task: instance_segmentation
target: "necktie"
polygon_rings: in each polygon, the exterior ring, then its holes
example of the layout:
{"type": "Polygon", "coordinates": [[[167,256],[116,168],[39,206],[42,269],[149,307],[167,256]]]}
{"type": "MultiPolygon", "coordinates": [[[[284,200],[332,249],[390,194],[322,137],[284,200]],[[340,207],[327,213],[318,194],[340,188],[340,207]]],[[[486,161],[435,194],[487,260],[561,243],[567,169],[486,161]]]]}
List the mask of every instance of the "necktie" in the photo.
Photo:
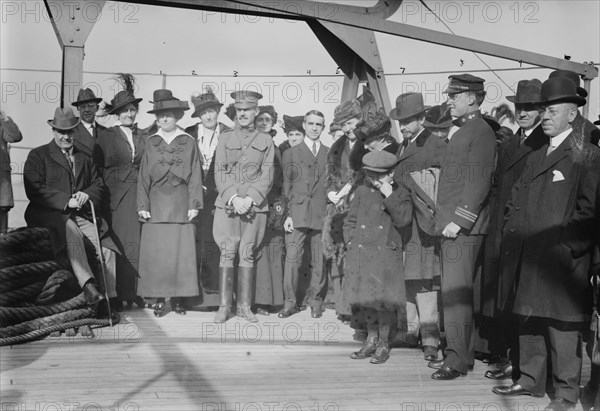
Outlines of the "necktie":
{"type": "Polygon", "coordinates": [[[548,147],[546,155],[547,155],[547,156],[551,154],[551,153],[556,147],[554,146],[550,143],[548,147]]]}
{"type": "Polygon", "coordinates": [[[71,170],[74,175],[74,164],[71,158],[71,156],[69,152],[67,151],[63,151],[63,152],[71,170]]]}
{"type": "Polygon", "coordinates": [[[313,154],[316,158],[317,154],[317,147],[316,142],[313,142],[312,151],[313,154]]]}
{"type": "Polygon", "coordinates": [[[522,145],[527,137],[527,135],[526,135],[524,130],[522,128],[521,130],[520,141],[520,145],[522,145]]]}

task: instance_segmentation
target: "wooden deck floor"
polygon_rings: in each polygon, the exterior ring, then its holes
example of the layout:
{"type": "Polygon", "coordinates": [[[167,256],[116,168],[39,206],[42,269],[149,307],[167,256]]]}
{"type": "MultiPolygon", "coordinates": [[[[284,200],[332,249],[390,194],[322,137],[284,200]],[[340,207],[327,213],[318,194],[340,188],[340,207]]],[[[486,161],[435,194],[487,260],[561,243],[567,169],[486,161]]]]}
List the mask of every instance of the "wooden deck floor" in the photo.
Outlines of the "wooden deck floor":
{"type": "Polygon", "coordinates": [[[234,318],[223,325],[212,324],[213,312],[191,311],[184,317],[171,313],[160,319],[153,317],[151,309],[122,312],[122,322],[113,328],[97,329],[95,339],[61,337],[0,349],[1,410],[202,410],[211,411],[304,410],[319,411],[356,410],[404,410],[408,411],[507,410],[532,411],[543,410],[550,400],[525,397],[505,399],[491,393],[491,387],[497,383],[482,377],[487,367],[478,361],[469,376],[446,382],[435,382],[419,350],[393,349],[391,359],[384,365],[372,365],[366,360],[352,360],[347,356],[360,345],[352,339],[352,330],[336,320],[334,312],[328,309],[320,320],[311,319],[308,310],[282,321],[275,316],[261,317],[259,324],[250,324],[234,318]]]}

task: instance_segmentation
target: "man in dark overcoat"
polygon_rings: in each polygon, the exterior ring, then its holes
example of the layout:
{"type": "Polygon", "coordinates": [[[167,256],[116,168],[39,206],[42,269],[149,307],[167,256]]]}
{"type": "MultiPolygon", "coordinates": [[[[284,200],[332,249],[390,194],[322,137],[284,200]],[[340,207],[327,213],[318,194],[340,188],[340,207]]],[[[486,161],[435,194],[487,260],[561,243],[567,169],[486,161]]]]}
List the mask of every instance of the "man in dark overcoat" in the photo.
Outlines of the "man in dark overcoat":
{"type": "Polygon", "coordinates": [[[571,129],[579,106],[585,104],[585,99],[577,94],[575,84],[567,78],[555,77],[544,82],[541,89],[542,110],[542,127],[547,137],[546,143],[529,155],[522,177],[514,186],[507,208],[501,248],[501,303],[505,307],[512,302],[512,311],[519,319],[519,360],[520,378],[512,385],[494,387],[494,392],[501,395],[521,395],[544,396],[547,376],[551,374],[554,398],[546,410],[561,410],[573,408],[578,400],[582,361],[581,350],[581,332],[589,321],[590,305],[588,278],[593,246],[596,235],[593,223],[597,210],[597,193],[600,176],[600,154],[597,148],[586,142],[583,133],[571,129]]]}
{"type": "Polygon", "coordinates": [[[447,343],[446,359],[430,362],[429,367],[439,369],[432,375],[432,379],[443,380],[454,379],[467,373],[474,362],[473,281],[480,252],[489,221],[489,194],[494,166],[496,143],[494,132],[483,118],[479,109],[485,97],[484,80],[471,74],[450,75],[450,83],[445,91],[448,95],[448,103],[457,131],[448,137],[447,147],[442,162],[438,189],[436,213],[436,231],[441,234],[442,280],[441,286],[444,320],[447,343]]]}
{"type": "Polygon", "coordinates": [[[116,297],[115,267],[116,247],[109,235],[108,224],[100,216],[101,205],[106,192],[102,179],[91,159],[82,152],[74,148],[74,130],[79,123],[71,108],[57,108],[53,120],[47,120],[53,130],[54,138],[51,142],[31,150],[24,166],[24,182],[26,194],[30,202],[25,212],[25,218],[29,227],[44,227],[49,230],[55,254],[60,257],[66,253],[74,274],[83,290],[87,300],[91,305],[106,299],[98,292],[97,285],[101,278],[96,279],[87,259],[84,241],[92,243],[97,253],[101,247],[106,263],[106,282],[103,286],[109,297],[116,297]],[[95,207],[98,226],[94,227],[90,203],[95,207]],[[96,241],[96,230],[99,230],[102,246],[96,241]]]}
{"type": "MultiPolygon", "coordinates": [[[[439,252],[439,238],[428,234],[419,227],[417,218],[413,218],[411,224],[402,231],[405,260],[404,274],[406,281],[408,330],[407,341],[416,345],[420,335],[425,361],[436,361],[440,337],[438,326],[439,317],[438,313],[437,292],[434,288],[434,276],[439,280],[440,271],[439,252]]],[[[398,121],[403,140],[397,153],[398,159],[394,177],[399,182],[406,182],[411,178],[410,173],[433,167],[439,167],[441,157],[447,145],[438,138],[432,136],[431,132],[423,127],[427,108],[424,104],[422,93],[403,93],[396,98],[396,106],[390,113],[390,117],[398,121]]]]}
{"type": "Polygon", "coordinates": [[[324,115],[314,109],[305,115],[303,125],[305,137],[303,142],[285,151],[282,158],[283,176],[283,194],[288,200],[288,216],[284,223],[286,251],[284,270],[284,306],[277,316],[285,319],[296,312],[299,276],[303,264],[305,252],[311,257],[306,259],[309,263],[310,280],[306,293],[307,301],[311,308],[311,317],[316,318],[322,317],[322,304],[327,281],[322,252],[321,237],[327,204],[325,189],[325,182],[328,148],[320,142],[320,137],[325,125],[324,115]]]}
{"type": "Polygon", "coordinates": [[[233,298],[233,287],[236,257],[238,258],[237,275],[238,290],[237,295],[237,315],[251,322],[258,321],[251,308],[255,286],[257,249],[264,237],[269,207],[267,197],[274,181],[274,148],[272,137],[268,134],[260,132],[254,127],[254,121],[258,113],[258,102],[262,95],[252,91],[236,91],[231,94],[235,101],[236,117],[236,128],[220,136],[215,155],[215,182],[218,194],[215,204],[215,212],[213,228],[213,236],[220,249],[219,282],[220,307],[214,321],[218,323],[226,322],[230,312],[233,298]]]}
{"type": "Polygon", "coordinates": [[[207,90],[204,94],[194,93],[191,97],[191,101],[194,106],[194,111],[191,116],[199,118],[200,122],[185,129],[186,132],[196,139],[200,151],[202,166],[202,179],[204,186],[204,206],[200,213],[198,221],[199,226],[196,233],[197,258],[199,270],[199,280],[205,292],[212,293],[218,292],[218,285],[219,249],[212,234],[212,230],[214,219],[214,206],[218,193],[214,177],[216,148],[220,137],[223,133],[231,129],[217,120],[222,105],[211,90],[207,90]]]}
{"type": "Polygon", "coordinates": [[[107,132],[107,129],[95,120],[96,114],[99,108],[99,104],[103,98],[96,97],[94,93],[90,88],[80,89],[76,101],[71,103],[79,111],[81,123],[74,129],[74,146],[76,150],[82,152],[92,158],[95,143],[99,135],[107,132]]]}
{"type": "Polygon", "coordinates": [[[485,320],[481,327],[480,332],[491,354],[499,355],[501,359],[497,370],[488,370],[485,374],[486,378],[497,379],[511,378],[514,366],[518,366],[518,352],[516,331],[513,326],[509,315],[497,311],[499,249],[505,208],[511,194],[512,187],[522,175],[528,156],[546,142],[547,138],[542,130],[539,110],[541,83],[538,79],[518,81],[516,95],[507,97],[515,106],[516,121],[521,128],[498,148],[497,163],[491,197],[491,215],[485,249],[485,259],[482,282],[482,314],[485,320]],[[507,360],[506,355],[511,346],[510,354],[514,361],[507,360]]]}

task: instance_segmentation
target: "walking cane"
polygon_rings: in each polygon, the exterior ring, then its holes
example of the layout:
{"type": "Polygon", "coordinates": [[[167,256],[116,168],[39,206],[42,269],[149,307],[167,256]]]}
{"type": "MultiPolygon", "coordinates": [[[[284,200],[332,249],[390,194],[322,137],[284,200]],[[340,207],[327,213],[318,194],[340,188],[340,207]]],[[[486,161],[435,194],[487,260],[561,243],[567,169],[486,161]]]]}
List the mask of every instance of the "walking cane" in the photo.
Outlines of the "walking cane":
{"type": "Polygon", "coordinates": [[[104,285],[104,290],[108,311],[109,321],[110,327],[113,327],[112,316],[107,287],[107,282],[105,270],[105,263],[104,256],[102,252],[102,248],[98,229],[96,216],[93,202],[90,199],[88,202],[91,208],[92,214],[93,223],[95,228],[96,239],[98,244],[98,251],[100,256],[102,273],[104,285]]]}

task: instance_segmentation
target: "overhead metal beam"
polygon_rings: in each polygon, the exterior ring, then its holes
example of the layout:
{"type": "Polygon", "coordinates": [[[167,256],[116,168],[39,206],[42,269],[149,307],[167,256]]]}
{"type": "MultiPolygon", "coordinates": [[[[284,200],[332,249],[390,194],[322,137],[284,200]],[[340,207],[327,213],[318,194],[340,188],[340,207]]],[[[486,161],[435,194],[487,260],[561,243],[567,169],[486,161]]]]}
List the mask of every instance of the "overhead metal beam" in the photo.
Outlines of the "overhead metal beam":
{"type": "Polygon", "coordinates": [[[391,11],[398,11],[401,1],[379,1],[375,7],[368,8],[305,0],[245,0],[204,0],[200,2],[193,0],[168,0],[158,1],[134,0],[129,2],[145,4],[169,6],[221,12],[301,20],[316,19],[322,22],[329,22],[417,40],[464,50],[547,68],[571,70],[581,75],[586,79],[592,79],[598,76],[598,69],[590,65],[496,44],[467,37],[450,34],[406,24],[384,20],[383,15],[389,16],[391,11]]]}
{"type": "Polygon", "coordinates": [[[90,0],[82,4],[78,2],[61,0],[43,0],[51,20],[52,25],[63,53],[62,66],[61,93],[61,107],[69,106],[76,98],[79,89],[83,87],[83,64],[85,43],[96,21],[99,17],[106,1],[102,0],[90,0]]]}

